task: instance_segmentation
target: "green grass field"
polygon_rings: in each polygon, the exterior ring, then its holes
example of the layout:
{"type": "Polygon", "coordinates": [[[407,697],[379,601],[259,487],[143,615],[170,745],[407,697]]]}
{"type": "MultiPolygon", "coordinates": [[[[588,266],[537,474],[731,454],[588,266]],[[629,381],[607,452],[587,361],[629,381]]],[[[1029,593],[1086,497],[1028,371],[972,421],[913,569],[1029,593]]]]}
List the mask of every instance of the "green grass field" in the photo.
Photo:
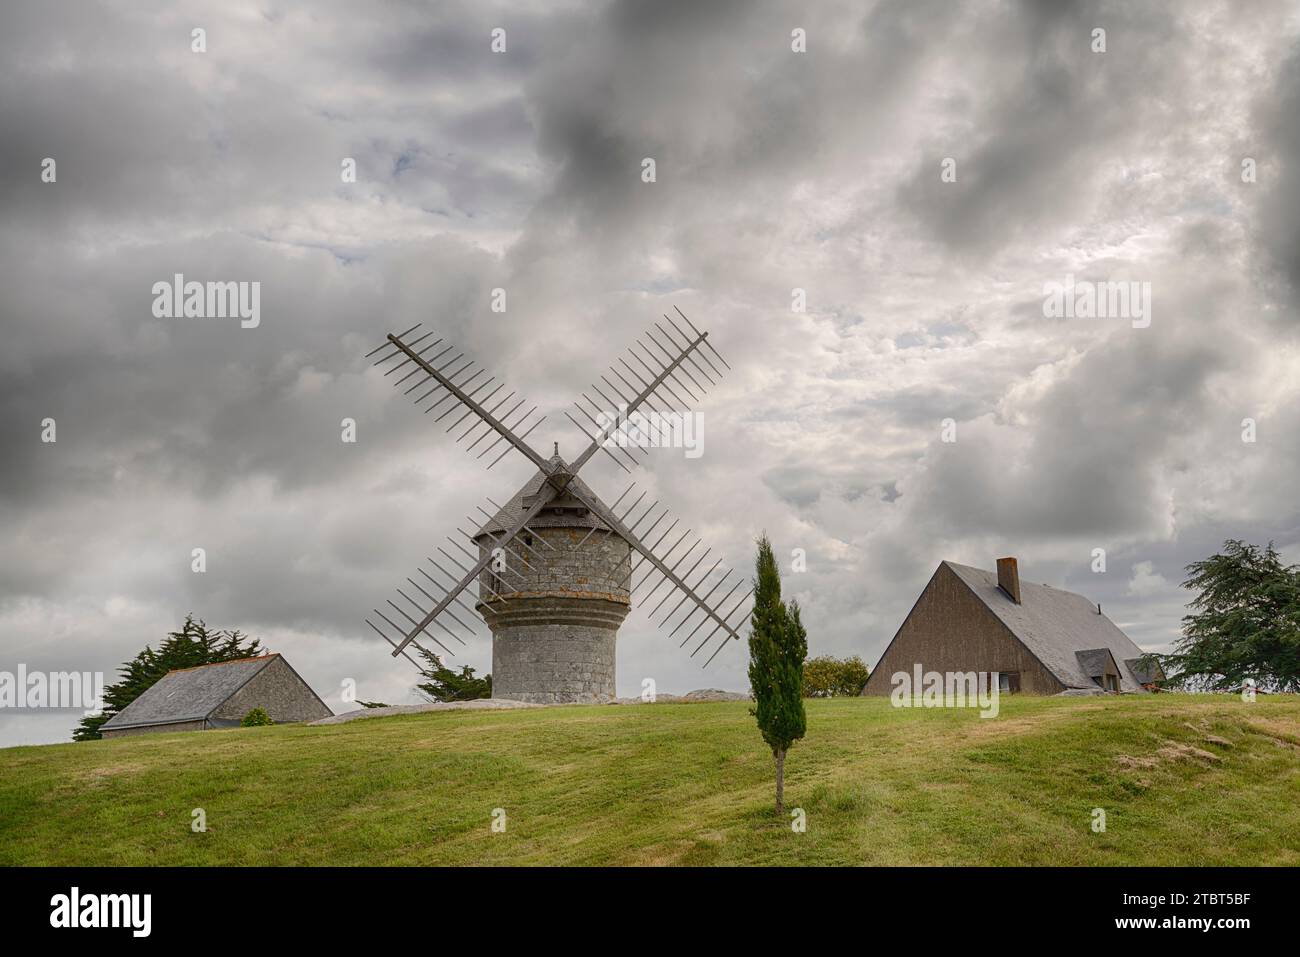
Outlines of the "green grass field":
{"type": "Polygon", "coordinates": [[[744,703],[584,706],[501,712],[449,712],[364,720],[328,727],[289,726],[164,735],[0,751],[0,865],[827,864],[1300,865],[1300,699],[1168,696],[1057,699],[1003,698],[1000,718],[982,720],[975,711],[892,709],[885,699],[842,699],[808,702],[808,737],[791,749],[786,803],[807,813],[805,834],[776,818],[772,805],[773,765],[744,703]],[[194,808],[206,811],[207,833],[190,829],[194,808]],[[1106,810],[1106,833],[1092,832],[1092,810],[1106,810]],[[491,830],[495,808],[505,809],[506,831],[491,830]]]}

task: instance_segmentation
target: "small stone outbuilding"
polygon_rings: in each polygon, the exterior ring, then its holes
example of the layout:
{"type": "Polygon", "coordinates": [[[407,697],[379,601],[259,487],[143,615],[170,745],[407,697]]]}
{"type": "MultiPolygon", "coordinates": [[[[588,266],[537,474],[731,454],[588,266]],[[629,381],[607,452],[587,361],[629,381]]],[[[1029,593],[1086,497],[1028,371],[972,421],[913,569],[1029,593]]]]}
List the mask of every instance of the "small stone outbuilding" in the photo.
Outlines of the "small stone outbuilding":
{"type": "Polygon", "coordinates": [[[236,727],[253,708],[262,708],[275,723],[305,722],[332,716],[332,712],[280,654],[268,655],[171,671],[99,728],[104,738],[154,732],[171,732],[236,727]]]}

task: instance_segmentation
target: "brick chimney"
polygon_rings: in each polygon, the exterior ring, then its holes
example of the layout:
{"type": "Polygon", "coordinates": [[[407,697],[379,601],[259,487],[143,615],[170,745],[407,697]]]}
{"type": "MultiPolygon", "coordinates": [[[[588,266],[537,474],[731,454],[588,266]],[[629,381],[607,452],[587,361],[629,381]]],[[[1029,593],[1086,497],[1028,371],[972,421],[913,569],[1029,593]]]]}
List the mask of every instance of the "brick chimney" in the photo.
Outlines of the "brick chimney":
{"type": "Polygon", "coordinates": [[[1013,557],[997,558],[997,576],[999,588],[1005,592],[1015,603],[1021,604],[1021,596],[1017,560],[1013,557]]]}

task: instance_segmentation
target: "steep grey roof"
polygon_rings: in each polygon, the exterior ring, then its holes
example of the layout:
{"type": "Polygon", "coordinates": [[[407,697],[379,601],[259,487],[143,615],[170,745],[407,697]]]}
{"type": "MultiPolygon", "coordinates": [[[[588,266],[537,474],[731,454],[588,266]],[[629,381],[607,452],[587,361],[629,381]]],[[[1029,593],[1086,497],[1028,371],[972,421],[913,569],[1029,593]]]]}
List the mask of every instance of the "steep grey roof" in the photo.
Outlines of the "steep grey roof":
{"type": "Polygon", "coordinates": [[[1093,688],[1097,685],[1081,666],[1076,652],[1106,649],[1112,654],[1121,678],[1121,691],[1140,691],[1142,682],[1127,663],[1145,653],[1088,599],[1078,594],[1021,579],[1022,604],[1017,604],[998,587],[996,573],[950,562],[944,562],[998,617],[1007,628],[1068,688],[1093,688]]]}
{"type": "MultiPolygon", "coordinates": [[[[509,531],[523,516],[528,508],[525,501],[538,493],[547,479],[546,473],[539,471],[487,522],[478,529],[476,536],[490,532],[497,533],[509,531]]],[[[608,526],[590,510],[580,515],[572,511],[553,512],[545,510],[528,523],[530,527],[572,527],[608,530],[608,526]]],[[[582,480],[575,476],[570,484],[590,500],[604,504],[582,480]]],[[[549,460],[552,465],[566,466],[559,455],[554,455],[549,460]]]]}
{"type": "Polygon", "coordinates": [[[174,671],[167,674],[101,727],[109,730],[204,719],[279,655],[268,655],[174,671]]]}
{"type": "Polygon", "coordinates": [[[1093,678],[1105,674],[1108,665],[1113,665],[1118,672],[1119,666],[1109,648],[1098,648],[1078,651],[1074,654],[1083,674],[1093,678]]]}
{"type": "Polygon", "coordinates": [[[1141,683],[1145,684],[1164,679],[1165,675],[1158,662],[1152,662],[1144,667],[1140,658],[1125,659],[1124,663],[1137,679],[1141,683]]]}

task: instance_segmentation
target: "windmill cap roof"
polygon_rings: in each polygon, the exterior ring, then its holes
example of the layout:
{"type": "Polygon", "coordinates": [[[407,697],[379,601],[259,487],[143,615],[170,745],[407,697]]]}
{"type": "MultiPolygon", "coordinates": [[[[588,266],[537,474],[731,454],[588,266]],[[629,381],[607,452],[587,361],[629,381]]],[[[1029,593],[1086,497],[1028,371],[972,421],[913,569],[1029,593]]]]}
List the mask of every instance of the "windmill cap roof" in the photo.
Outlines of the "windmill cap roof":
{"type": "MultiPolygon", "coordinates": [[[[475,533],[475,537],[506,532],[512,529],[526,513],[549,478],[548,474],[540,470],[527,482],[475,533]]],[[[582,502],[567,495],[563,501],[573,507],[561,509],[545,509],[528,522],[530,528],[562,527],[609,530],[605,522],[584,507],[582,502]]],[[[570,484],[586,498],[604,505],[603,501],[578,477],[570,478],[570,484]]],[[[557,453],[547,460],[553,468],[567,473],[569,466],[557,453]]]]}

